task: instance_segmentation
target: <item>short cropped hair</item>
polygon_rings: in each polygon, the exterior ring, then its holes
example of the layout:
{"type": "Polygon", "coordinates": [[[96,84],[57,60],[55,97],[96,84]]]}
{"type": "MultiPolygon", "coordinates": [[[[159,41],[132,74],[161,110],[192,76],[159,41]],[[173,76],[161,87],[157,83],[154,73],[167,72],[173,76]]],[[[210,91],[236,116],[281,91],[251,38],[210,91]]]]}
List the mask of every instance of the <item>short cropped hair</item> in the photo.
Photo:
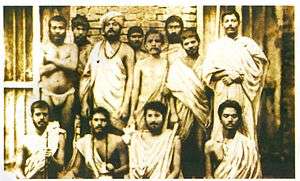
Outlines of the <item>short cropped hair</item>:
{"type": "Polygon", "coordinates": [[[238,12],[234,9],[228,9],[230,10],[226,10],[222,15],[221,17],[222,23],[224,21],[224,17],[227,15],[232,15],[233,13],[236,17],[239,23],[240,21],[240,16],[238,12]]]}
{"type": "Polygon", "coordinates": [[[136,33],[140,33],[143,37],[144,34],[143,29],[139,26],[133,26],[131,27],[130,27],[128,31],[127,38],[128,38],[132,35],[130,34],[136,33]]]}
{"type": "Polygon", "coordinates": [[[56,15],[56,16],[51,17],[48,23],[48,27],[50,28],[51,27],[51,23],[52,21],[63,22],[66,28],[67,24],[67,21],[64,17],[60,15],[56,15]]]}
{"type": "Polygon", "coordinates": [[[152,34],[158,34],[160,38],[162,44],[164,44],[164,35],[156,29],[152,27],[146,32],[145,36],[144,43],[146,43],[148,36],[152,34]]]}
{"type": "Polygon", "coordinates": [[[168,24],[170,24],[172,22],[178,22],[181,28],[181,32],[182,31],[184,27],[183,22],[183,21],[180,17],[176,15],[171,15],[173,16],[168,17],[165,23],[165,30],[167,33],[167,28],[168,24]]]}
{"type": "Polygon", "coordinates": [[[233,108],[235,109],[238,115],[240,123],[241,121],[242,123],[242,109],[240,105],[237,101],[233,100],[227,100],[225,101],[219,105],[218,111],[218,115],[221,120],[221,118],[222,114],[225,108],[229,108],[227,107],[233,108]]]}
{"type": "Polygon", "coordinates": [[[40,100],[33,102],[31,105],[31,115],[35,114],[34,113],[34,109],[39,108],[43,108],[41,109],[45,108],[49,110],[47,111],[50,111],[50,107],[48,103],[46,101],[42,100],[40,100]]]}
{"type": "Polygon", "coordinates": [[[73,30],[78,26],[83,26],[84,29],[88,31],[90,27],[88,20],[85,15],[81,15],[77,14],[73,19],[72,17],[71,24],[72,30],[73,30]]]}
{"type": "Polygon", "coordinates": [[[167,113],[167,109],[166,105],[165,105],[159,101],[152,101],[147,103],[146,103],[144,107],[144,115],[146,118],[146,114],[149,109],[152,110],[157,111],[161,113],[164,119],[165,119],[167,113]]]}
{"type": "Polygon", "coordinates": [[[89,120],[92,120],[94,115],[98,113],[100,113],[104,115],[108,123],[110,122],[110,114],[107,109],[106,109],[103,107],[99,107],[95,108],[94,110],[92,110],[90,115],[89,116],[89,120]]]}
{"type": "Polygon", "coordinates": [[[190,27],[192,28],[188,28],[181,33],[181,42],[182,44],[184,40],[188,38],[194,38],[192,37],[196,38],[196,39],[200,44],[200,39],[198,34],[196,30],[196,28],[190,27]]]}

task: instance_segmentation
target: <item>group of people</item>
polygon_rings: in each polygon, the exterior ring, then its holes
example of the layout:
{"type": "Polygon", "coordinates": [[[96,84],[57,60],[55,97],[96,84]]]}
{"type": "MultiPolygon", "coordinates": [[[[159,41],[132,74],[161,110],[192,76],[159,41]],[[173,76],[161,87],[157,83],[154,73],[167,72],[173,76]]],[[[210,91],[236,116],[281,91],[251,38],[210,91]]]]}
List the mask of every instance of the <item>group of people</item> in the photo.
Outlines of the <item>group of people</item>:
{"type": "Polygon", "coordinates": [[[34,102],[31,107],[32,119],[37,132],[25,136],[18,152],[16,164],[16,173],[18,178],[124,178],[137,179],[154,178],[158,179],[173,178],[262,178],[259,151],[257,145],[257,121],[261,94],[269,62],[262,50],[251,38],[240,36],[237,31],[240,24],[240,16],[234,9],[224,12],[221,20],[225,33],[224,37],[210,44],[203,60],[199,54],[200,39],[195,28],[185,28],[182,19],[174,14],[165,21],[165,34],[152,27],[145,33],[140,26],[130,27],[127,34],[128,44],[120,40],[121,30],[124,25],[124,15],[113,10],[101,16],[100,23],[103,39],[93,45],[87,37],[90,26],[86,16],[78,15],[71,20],[75,43],[65,43],[67,20],[61,16],[54,16],[49,21],[49,41],[42,44],[43,58],[40,69],[41,81],[41,100],[34,102]]]}

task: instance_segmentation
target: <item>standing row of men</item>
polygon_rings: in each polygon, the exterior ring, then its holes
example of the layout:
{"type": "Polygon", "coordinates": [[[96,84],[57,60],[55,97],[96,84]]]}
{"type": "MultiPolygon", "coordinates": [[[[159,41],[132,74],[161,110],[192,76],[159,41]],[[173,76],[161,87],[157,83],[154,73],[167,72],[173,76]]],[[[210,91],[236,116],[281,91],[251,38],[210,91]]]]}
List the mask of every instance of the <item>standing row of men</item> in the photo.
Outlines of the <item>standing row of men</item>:
{"type": "MultiPolygon", "coordinates": [[[[80,175],[91,178],[109,177],[122,178],[128,173],[129,178],[158,178],[201,177],[205,175],[210,178],[254,178],[261,177],[260,160],[257,148],[257,136],[256,129],[260,97],[264,82],[268,61],[261,49],[252,39],[238,35],[239,15],[236,11],[227,11],[221,17],[226,36],[210,45],[203,63],[199,54],[200,39],[195,29],[191,28],[184,30],[181,18],[173,15],[167,19],[165,27],[168,43],[164,51],[163,47],[165,42],[164,34],[151,27],[145,35],[140,27],[131,27],[128,31],[128,39],[129,45],[120,41],[121,29],[124,23],[124,16],[117,12],[109,12],[102,16],[100,23],[105,39],[93,45],[86,39],[89,28],[87,18],[79,15],[72,19],[72,28],[76,45],[65,43],[67,21],[61,16],[52,17],[49,22],[49,42],[43,44],[44,59],[41,68],[42,101],[38,110],[48,108],[54,120],[58,120],[61,128],[53,122],[45,125],[45,116],[42,112],[43,121],[36,121],[35,117],[36,111],[33,103],[32,114],[36,128],[43,127],[38,136],[49,138],[48,130],[58,130],[52,132],[62,136],[50,137],[56,139],[53,144],[52,153],[48,141],[39,158],[40,167],[36,168],[34,161],[24,161],[24,150],[29,150],[30,145],[24,143],[17,165],[20,177],[30,178],[43,173],[50,176],[50,163],[55,162],[57,170],[63,170],[60,175],[66,178],[74,178],[80,175]],[[82,138],[75,140],[78,124],[74,124],[75,114],[80,121],[82,138]],[[88,172],[81,168],[83,162],[88,172]],[[28,172],[28,167],[35,171],[28,172]],[[210,136],[211,124],[213,128],[210,136]]],[[[28,158],[35,158],[35,151],[26,152],[28,158]]]]}

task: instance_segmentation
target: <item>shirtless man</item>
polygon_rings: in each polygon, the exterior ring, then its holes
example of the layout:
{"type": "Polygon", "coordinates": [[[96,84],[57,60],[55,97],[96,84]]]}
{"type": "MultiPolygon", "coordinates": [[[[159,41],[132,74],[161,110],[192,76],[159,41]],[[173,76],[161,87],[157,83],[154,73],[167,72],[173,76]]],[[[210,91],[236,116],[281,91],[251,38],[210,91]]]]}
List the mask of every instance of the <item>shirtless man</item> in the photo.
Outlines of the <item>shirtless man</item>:
{"type": "Polygon", "coordinates": [[[135,55],[135,63],[140,60],[146,57],[146,53],[142,48],[144,36],[144,33],[142,28],[138,26],[134,26],[129,28],[127,36],[128,42],[129,45],[133,48],[135,55]]]}
{"type": "Polygon", "coordinates": [[[161,48],[164,43],[164,38],[162,34],[158,31],[152,28],[151,27],[145,36],[145,47],[147,51],[148,55],[145,59],[140,60],[136,63],[134,71],[134,84],[132,94],[131,118],[128,124],[130,126],[136,126],[137,129],[145,129],[143,109],[146,103],[152,101],[161,101],[166,102],[166,98],[164,94],[166,78],[168,70],[168,64],[167,60],[160,57],[161,48]]]}
{"type": "Polygon", "coordinates": [[[100,42],[96,43],[90,54],[89,59],[84,72],[80,81],[80,96],[82,108],[81,115],[87,117],[90,111],[94,107],[102,106],[110,112],[112,125],[113,127],[117,128],[118,134],[122,134],[122,128],[126,126],[126,122],[128,118],[130,97],[132,88],[133,80],[134,51],[130,46],[120,41],[121,28],[123,27],[124,21],[124,17],[121,13],[112,11],[107,13],[101,17],[100,24],[104,34],[104,40],[100,42]]]}
{"type": "Polygon", "coordinates": [[[77,154],[73,168],[71,168],[63,178],[73,178],[77,177],[81,167],[80,166],[84,163],[88,170],[85,177],[90,178],[123,178],[124,174],[128,173],[128,154],[126,146],[121,137],[114,134],[109,133],[110,123],[110,115],[108,111],[102,107],[94,109],[94,111],[90,117],[89,123],[91,127],[91,134],[86,134],[84,137],[80,138],[76,144],[76,148],[77,148],[80,154],[77,154]]]}
{"type": "Polygon", "coordinates": [[[44,101],[40,100],[35,102],[31,105],[31,110],[32,118],[35,129],[34,133],[25,135],[22,140],[23,142],[19,148],[17,152],[16,167],[16,174],[17,178],[24,179],[24,178],[29,179],[40,179],[57,178],[57,173],[63,169],[64,163],[64,157],[65,139],[66,135],[65,130],[59,128],[59,123],[55,121],[49,121],[49,105],[44,101]]]}
{"type": "Polygon", "coordinates": [[[78,49],[79,57],[77,69],[77,73],[81,76],[83,72],[88,59],[90,53],[92,48],[92,44],[91,43],[87,38],[87,37],[90,27],[88,20],[86,17],[78,14],[71,20],[72,29],[74,36],[74,43],[77,45],[78,49]]]}
{"type": "Polygon", "coordinates": [[[182,46],[186,52],[186,56],[180,57],[173,60],[170,66],[170,70],[168,76],[168,81],[167,85],[172,93],[172,100],[174,97],[174,104],[178,121],[180,124],[179,133],[180,137],[183,142],[183,173],[186,178],[194,177],[198,178],[202,178],[204,174],[204,167],[202,167],[204,160],[204,144],[207,128],[210,124],[209,113],[209,100],[206,94],[205,85],[201,78],[201,61],[198,50],[199,50],[200,40],[195,28],[188,28],[182,32],[181,36],[182,46]]]}
{"type": "Polygon", "coordinates": [[[63,43],[66,35],[66,29],[67,23],[64,17],[60,16],[53,16],[49,21],[49,37],[50,41],[42,44],[43,56],[43,61],[40,70],[41,80],[42,94],[41,98],[47,102],[50,106],[50,111],[54,117],[54,120],[58,120],[62,128],[66,130],[68,139],[66,144],[67,150],[72,149],[71,145],[73,137],[73,131],[74,113],[73,115],[74,95],[75,90],[74,87],[74,80],[78,57],[78,50],[75,44],[63,43]]]}
{"type": "Polygon", "coordinates": [[[217,140],[212,139],[206,142],[205,146],[206,164],[206,178],[229,179],[250,179],[261,178],[262,176],[259,153],[258,153],[255,141],[245,136],[241,132],[237,131],[241,125],[242,121],[242,109],[238,102],[233,100],[226,100],[225,102],[221,103],[218,109],[218,115],[220,119],[221,123],[223,127],[222,132],[222,137],[217,140]]]}
{"type": "Polygon", "coordinates": [[[167,130],[162,131],[162,129],[166,116],[167,109],[165,105],[157,101],[149,102],[145,105],[144,110],[146,124],[147,130],[143,131],[134,131],[130,133],[128,132],[131,136],[128,140],[129,148],[129,159],[130,167],[129,175],[130,179],[170,179],[179,178],[180,174],[181,152],[181,143],[179,137],[175,135],[177,130],[177,124],[175,125],[173,130],[165,129],[167,130]]]}

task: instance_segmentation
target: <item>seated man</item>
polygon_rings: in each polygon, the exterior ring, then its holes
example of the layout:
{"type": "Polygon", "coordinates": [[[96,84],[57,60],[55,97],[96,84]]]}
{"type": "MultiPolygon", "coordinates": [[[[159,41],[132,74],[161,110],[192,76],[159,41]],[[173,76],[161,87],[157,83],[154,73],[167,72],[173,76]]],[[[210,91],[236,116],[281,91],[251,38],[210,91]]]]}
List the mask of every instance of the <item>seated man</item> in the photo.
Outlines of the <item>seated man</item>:
{"type": "MultiPolygon", "coordinates": [[[[144,110],[145,119],[147,130],[142,131],[142,130],[130,132],[129,130],[124,130],[125,134],[127,133],[131,134],[130,139],[127,140],[129,145],[129,154],[130,164],[129,175],[130,179],[143,179],[147,178],[154,179],[177,178],[179,177],[180,170],[181,154],[181,143],[179,137],[175,135],[177,128],[177,124],[175,125],[173,130],[166,129],[166,130],[162,132],[162,128],[165,118],[167,109],[165,105],[160,102],[154,101],[155,102],[150,102],[145,105],[144,110]]],[[[127,137],[123,136],[124,140],[127,137]]]]}
{"type": "Polygon", "coordinates": [[[76,144],[76,148],[80,154],[76,155],[74,166],[67,172],[64,178],[73,178],[77,177],[80,170],[81,163],[85,163],[85,165],[88,171],[87,175],[84,177],[91,178],[122,178],[124,174],[128,173],[128,155],[126,147],[120,136],[109,133],[110,123],[110,115],[108,111],[102,107],[95,108],[89,119],[89,123],[91,127],[91,134],[86,134],[84,137],[80,138],[76,144]]]}
{"type": "Polygon", "coordinates": [[[242,120],[242,109],[238,102],[231,100],[227,100],[221,104],[218,109],[218,114],[220,119],[223,126],[223,138],[220,140],[212,140],[207,141],[205,145],[206,165],[206,178],[231,179],[240,179],[261,178],[262,176],[260,161],[260,157],[254,140],[245,136],[236,130],[241,126],[242,120]]]}
{"type": "Polygon", "coordinates": [[[63,129],[59,128],[59,123],[55,121],[49,122],[49,105],[44,101],[40,100],[35,102],[31,105],[31,111],[33,123],[36,131],[32,134],[25,135],[22,140],[23,142],[18,150],[17,154],[16,165],[16,174],[17,178],[24,179],[40,179],[57,178],[57,173],[63,168],[64,164],[64,152],[66,132],[63,129]]]}

